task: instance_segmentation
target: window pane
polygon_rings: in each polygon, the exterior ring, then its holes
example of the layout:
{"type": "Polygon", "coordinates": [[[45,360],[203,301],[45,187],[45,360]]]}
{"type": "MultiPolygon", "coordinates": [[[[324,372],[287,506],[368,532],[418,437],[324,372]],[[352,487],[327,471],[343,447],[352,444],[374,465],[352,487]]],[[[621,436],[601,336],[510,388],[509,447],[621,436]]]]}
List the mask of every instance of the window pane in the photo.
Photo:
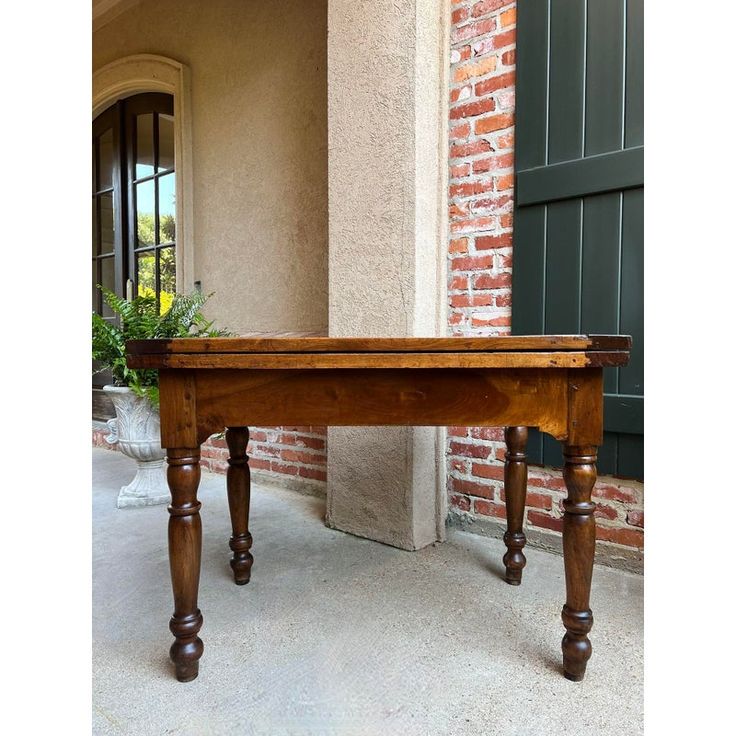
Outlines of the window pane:
{"type": "Polygon", "coordinates": [[[135,174],[136,178],[143,178],[154,173],[153,125],[153,113],[136,116],[136,159],[135,174]]]}
{"type": "MultiPolygon", "coordinates": [[[[115,262],[114,257],[106,257],[101,259],[100,258],[101,272],[101,284],[106,288],[112,291],[115,291],[115,262]]],[[[112,317],[114,314],[108,305],[103,300],[102,309],[102,315],[105,317],[112,317]]]]}
{"type": "Polygon", "coordinates": [[[175,176],[173,173],[159,178],[159,243],[174,243],[176,238],[175,225],[175,176]]]}
{"type": "Polygon", "coordinates": [[[99,254],[99,244],[98,221],[97,211],[99,206],[97,197],[92,196],[92,231],[91,235],[92,245],[92,256],[99,254]]]}
{"type": "Polygon", "coordinates": [[[99,196],[99,205],[100,209],[99,214],[101,226],[101,239],[100,254],[114,253],[115,227],[113,193],[110,192],[99,196]]]}
{"type": "Polygon", "coordinates": [[[156,281],[155,276],[155,251],[136,254],[136,275],[138,287],[138,295],[149,296],[155,296],[156,281]]]}
{"type": "Polygon", "coordinates": [[[160,310],[162,314],[168,311],[174,296],[176,288],[175,250],[172,246],[159,250],[160,266],[160,310]]]}
{"type": "Polygon", "coordinates": [[[154,181],[152,180],[136,185],[136,211],[137,233],[137,247],[154,244],[154,198],[155,188],[154,181]]]}
{"type": "Polygon", "coordinates": [[[158,144],[159,148],[158,152],[159,156],[158,167],[158,171],[174,169],[174,121],[173,116],[159,114],[159,139],[158,144]]]}
{"type": "Polygon", "coordinates": [[[99,139],[99,190],[112,188],[113,176],[113,132],[110,128],[102,134],[99,139]]]}

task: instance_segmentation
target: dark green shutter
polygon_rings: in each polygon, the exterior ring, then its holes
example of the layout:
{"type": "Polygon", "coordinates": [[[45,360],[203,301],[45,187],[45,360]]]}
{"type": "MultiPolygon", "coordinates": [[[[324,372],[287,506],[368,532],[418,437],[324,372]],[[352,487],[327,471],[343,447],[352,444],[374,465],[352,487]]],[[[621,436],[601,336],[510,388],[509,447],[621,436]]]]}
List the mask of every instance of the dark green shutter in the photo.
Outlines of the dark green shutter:
{"type": "MultiPolygon", "coordinates": [[[[643,0],[519,0],[517,33],[515,230],[514,234],[512,331],[517,334],[621,333],[633,336],[631,364],[623,369],[605,369],[605,437],[599,452],[599,472],[643,478],[643,0]]],[[[562,464],[559,443],[535,433],[529,444],[531,460],[557,466],[562,464]]]]}

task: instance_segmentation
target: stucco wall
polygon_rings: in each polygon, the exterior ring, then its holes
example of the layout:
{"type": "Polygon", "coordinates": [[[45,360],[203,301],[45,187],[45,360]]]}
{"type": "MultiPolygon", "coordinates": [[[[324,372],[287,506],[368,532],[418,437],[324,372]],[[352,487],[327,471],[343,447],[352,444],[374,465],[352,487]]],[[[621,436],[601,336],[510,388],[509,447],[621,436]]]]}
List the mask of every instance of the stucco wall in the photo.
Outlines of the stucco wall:
{"type": "MultiPolygon", "coordinates": [[[[201,280],[203,290],[216,293],[207,311],[235,333],[277,330],[326,331],[328,322],[326,17],[327,0],[281,0],[277,3],[252,0],[144,0],[93,33],[93,69],[130,54],[151,53],[173,58],[191,67],[192,110],[194,278],[201,280]]],[[[179,290],[189,291],[193,284],[178,284],[179,290]]]]}

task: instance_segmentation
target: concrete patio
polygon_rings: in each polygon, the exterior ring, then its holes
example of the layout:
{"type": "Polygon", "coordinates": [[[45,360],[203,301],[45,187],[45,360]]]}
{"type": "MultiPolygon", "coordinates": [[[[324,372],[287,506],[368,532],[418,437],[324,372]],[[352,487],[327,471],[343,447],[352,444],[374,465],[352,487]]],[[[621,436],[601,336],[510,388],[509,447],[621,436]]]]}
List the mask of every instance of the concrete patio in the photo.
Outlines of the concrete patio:
{"type": "Polygon", "coordinates": [[[200,494],[204,539],[199,602],[205,618],[201,634],[206,646],[197,681],[179,684],[168,661],[168,620],[172,610],[167,554],[165,506],[120,510],[114,505],[119,487],[133,476],[133,462],[116,452],[94,449],[93,456],[93,733],[180,736],[274,734],[336,736],[368,735],[497,734],[520,736],[635,734],[643,733],[643,577],[599,566],[595,567],[591,604],[596,618],[591,638],[595,650],[583,683],[565,681],[560,672],[564,581],[562,557],[530,548],[522,587],[510,587],[502,581],[502,542],[451,529],[448,541],[412,554],[324,527],[324,500],[279,489],[254,487],[251,509],[254,563],[251,584],[234,586],[229,565],[229,523],[224,476],[203,473],[200,494]]]}

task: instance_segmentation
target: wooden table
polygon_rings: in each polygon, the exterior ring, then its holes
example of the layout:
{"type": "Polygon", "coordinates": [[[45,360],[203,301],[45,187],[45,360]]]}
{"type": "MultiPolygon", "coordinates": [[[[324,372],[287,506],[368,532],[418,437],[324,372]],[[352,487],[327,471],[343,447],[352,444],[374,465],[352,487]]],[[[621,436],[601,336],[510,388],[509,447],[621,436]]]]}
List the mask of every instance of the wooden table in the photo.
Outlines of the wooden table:
{"type": "Polygon", "coordinates": [[[570,336],[463,338],[230,338],[129,341],[127,345],[129,367],[159,369],[162,445],[167,449],[168,481],[172,496],[168,536],[174,610],[169,626],[175,640],[169,652],[180,682],[196,679],[204,645],[198,635],[203,621],[197,602],[201,553],[201,524],[197,491],[200,478],[200,444],[225,428],[230,457],[226,483],[232,524],[231,563],[236,584],[248,583],[253,561],[249,528],[250,477],[246,449],[249,435],[247,425],[344,425],[504,426],[507,447],[504,476],[507,514],[505,577],[508,584],[519,585],[526,560],[522,550],[526,541],[522,526],[527,480],[526,453],[527,427],[536,427],[564,443],[566,498],[564,502],[563,545],[567,595],[561,616],[566,632],[562,641],[564,676],[581,681],[592,650],[588,635],[593,623],[589,602],[595,543],[594,504],[590,497],[596,478],[597,448],[602,441],[603,367],[627,364],[631,342],[628,336],[570,336]]]}

